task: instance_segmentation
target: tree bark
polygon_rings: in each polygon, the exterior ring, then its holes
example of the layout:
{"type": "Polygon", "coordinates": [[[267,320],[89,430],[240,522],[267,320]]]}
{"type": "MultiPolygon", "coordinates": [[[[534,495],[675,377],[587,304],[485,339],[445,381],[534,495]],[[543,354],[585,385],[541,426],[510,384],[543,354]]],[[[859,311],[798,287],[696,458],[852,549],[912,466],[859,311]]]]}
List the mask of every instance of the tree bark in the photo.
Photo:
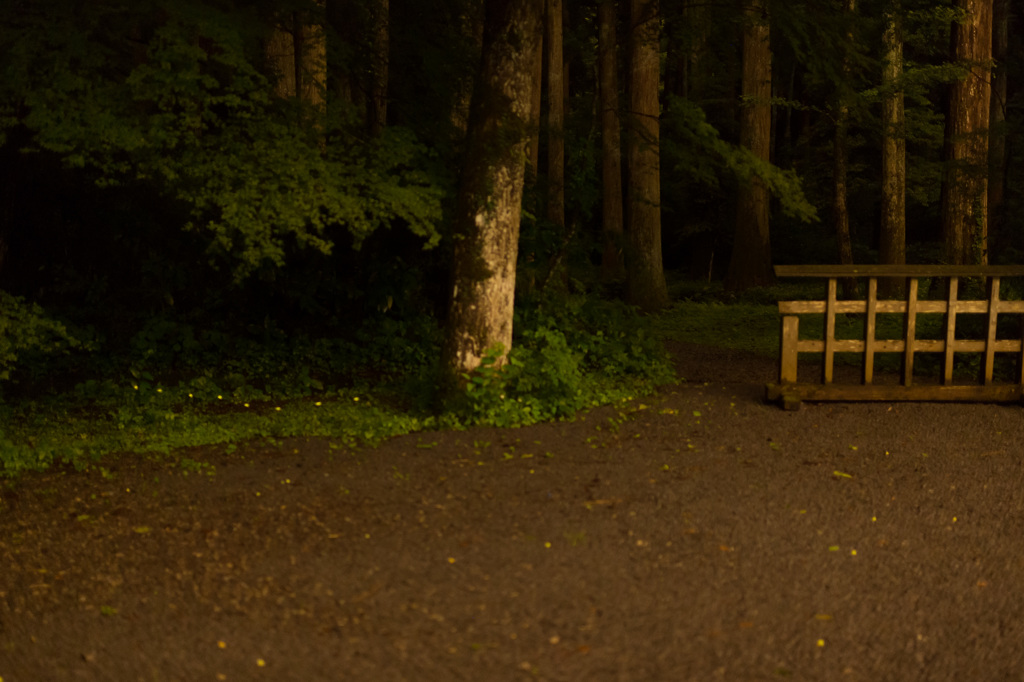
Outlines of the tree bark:
{"type": "Polygon", "coordinates": [[[621,138],[619,114],[619,95],[616,26],[616,10],[614,0],[602,0],[598,8],[599,91],[601,115],[602,155],[602,230],[604,245],[602,260],[602,278],[606,281],[620,278],[624,275],[623,244],[624,239],[621,152],[621,138]]]}
{"type": "MultiPolygon", "coordinates": [[[[456,95],[453,100],[450,118],[454,128],[459,142],[461,142],[468,129],[472,95],[476,77],[475,73],[472,78],[461,78],[456,89],[456,95]]],[[[481,50],[483,43],[483,7],[477,4],[467,5],[459,17],[460,27],[463,37],[468,39],[477,50],[481,50]]],[[[539,102],[534,115],[539,116],[539,102]]],[[[539,69],[536,77],[539,81],[539,69]]],[[[536,61],[540,63],[539,54],[536,61]]]]}
{"type": "MultiPolygon", "coordinates": [[[[833,216],[840,263],[846,265],[853,265],[853,258],[847,201],[848,144],[847,135],[850,115],[845,84],[849,82],[850,73],[849,54],[842,58],[841,69],[842,82],[837,89],[835,104],[835,117],[833,171],[833,216]]],[[[843,294],[847,298],[855,298],[857,294],[857,284],[854,278],[843,278],[842,283],[843,294]]],[[[844,0],[844,11],[851,15],[855,10],[855,0],[844,0]]],[[[847,42],[847,49],[851,49],[853,34],[847,33],[845,37],[847,42]]]]}
{"type": "Polygon", "coordinates": [[[482,61],[473,95],[467,140],[466,158],[460,182],[455,219],[455,247],[450,311],[442,359],[451,379],[460,384],[464,375],[478,368],[488,352],[496,352],[496,366],[503,365],[511,348],[516,266],[525,160],[528,142],[536,48],[543,14],[543,0],[488,0],[486,7],[482,61]]]}
{"type": "Polygon", "coordinates": [[[389,17],[390,13],[389,0],[377,0],[371,10],[370,22],[371,26],[371,47],[367,118],[370,137],[378,137],[386,126],[387,116],[387,99],[389,72],[389,38],[390,34],[389,17]]]}
{"type": "Polygon", "coordinates": [[[547,98],[548,102],[547,125],[547,192],[546,217],[559,236],[560,248],[552,254],[548,272],[544,279],[542,286],[554,275],[556,280],[567,280],[563,253],[568,248],[565,221],[565,196],[564,192],[565,176],[564,115],[565,96],[563,46],[563,0],[547,0],[547,8],[544,40],[547,74],[547,98]]]}
{"type": "Polygon", "coordinates": [[[314,21],[303,12],[296,11],[285,14],[266,45],[267,58],[274,66],[278,76],[275,92],[279,97],[286,98],[298,97],[305,103],[318,107],[323,107],[327,72],[326,45],[325,34],[322,25],[314,21]]]}
{"type": "Polygon", "coordinates": [[[988,134],[990,98],[989,65],[992,49],[992,0],[957,0],[956,5],[968,13],[964,20],[953,24],[953,60],[969,68],[968,76],[950,86],[949,112],[946,123],[948,137],[945,182],[942,211],[942,225],[946,261],[950,264],[983,264],[988,262],[987,241],[987,210],[988,134]]]}
{"type": "MultiPolygon", "coordinates": [[[[882,188],[879,258],[880,264],[901,265],[906,263],[906,228],[905,209],[906,187],[906,150],[904,104],[904,96],[901,82],[903,68],[903,52],[901,8],[895,0],[887,13],[883,41],[885,56],[882,78],[884,97],[882,104],[883,141],[882,152],[882,188]]],[[[905,284],[902,279],[884,278],[879,283],[879,295],[889,297],[901,297],[905,284]]]]}
{"type": "Polygon", "coordinates": [[[537,42],[534,61],[534,81],[531,99],[531,134],[528,149],[528,161],[535,181],[539,173],[540,128],[543,94],[543,75],[544,63],[543,52],[545,48],[545,42],[541,37],[537,42]]]}
{"type": "Polygon", "coordinates": [[[669,301],[663,267],[661,236],[659,92],[660,77],[659,12],[657,0],[631,0],[631,22],[632,32],[629,88],[630,92],[631,130],[628,140],[627,162],[629,167],[628,193],[630,206],[629,249],[627,256],[627,300],[644,310],[656,310],[666,306],[669,301]]]}
{"type": "MultiPolygon", "coordinates": [[[[743,50],[742,103],[740,119],[740,144],[750,149],[759,158],[769,160],[771,136],[771,54],[769,37],[768,11],[764,0],[752,0],[746,11],[746,21],[743,31],[743,50]]],[[[769,190],[760,177],[753,176],[749,182],[741,183],[737,199],[737,218],[733,250],[725,283],[727,290],[741,290],[756,286],[766,286],[773,283],[769,226],[769,190]]]]}
{"type": "Polygon", "coordinates": [[[1001,225],[1006,184],[1006,175],[1007,167],[1005,122],[1008,91],[1007,57],[1008,51],[1009,0],[994,0],[993,11],[993,27],[992,50],[995,67],[991,80],[992,86],[989,123],[989,166],[988,191],[988,219],[990,232],[998,240],[1001,225]]]}

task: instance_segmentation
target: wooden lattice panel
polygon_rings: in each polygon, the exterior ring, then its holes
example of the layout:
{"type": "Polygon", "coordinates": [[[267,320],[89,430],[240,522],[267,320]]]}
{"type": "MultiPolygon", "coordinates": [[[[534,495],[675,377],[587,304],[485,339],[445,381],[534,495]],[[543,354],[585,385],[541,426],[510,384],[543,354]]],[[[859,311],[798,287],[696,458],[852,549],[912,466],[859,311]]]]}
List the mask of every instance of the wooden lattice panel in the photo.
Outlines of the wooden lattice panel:
{"type": "Polygon", "coordinates": [[[779,302],[779,310],[782,315],[779,383],[767,385],[766,396],[771,400],[781,400],[785,407],[795,409],[802,400],[824,401],[828,400],[1001,401],[1021,400],[1024,383],[1024,342],[1020,339],[996,339],[997,322],[999,314],[1024,314],[1024,301],[1000,299],[1000,278],[1024,276],[1024,266],[876,266],[776,266],[776,274],[781,277],[819,277],[828,281],[825,300],[779,302]],[[941,385],[914,385],[914,355],[920,352],[942,353],[944,358],[941,385]],[[983,353],[981,377],[976,385],[953,385],[954,353],[983,353]],[[842,352],[863,354],[861,384],[834,384],[834,354],[842,352]],[[902,353],[901,383],[897,385],[874,385],[875,356],[879,353],[902,353]],[[957,316],[961,313],[987,314],[987,331],[984,339],[956,339],[957,316]],[[836,316],[840,314],[865,314],[864,339],[835,339],[836,316]],[[798,379],[798,353],[823,354],[821,383],[801,383],[798,379]],[[995,353],[1015,353],[1018,357],[1018,370],[1014,384],[994,384],[995,353]],[[905,319],[903,339],[876,339],[877,314],[900,313],[905,319]],[[944,315],[944,339],[919,339],[915,333],[918,314],[944,315]],[[868,279],[867,296],[862,300],[838,300],[837,280],[851,277],[868,279]],[[902,300],[878,300],[877,280],[884,277],[907,278],[906,298],[902,300]],[[824,314],[824,339],[799,339],[800,314],[824,314]],[[959,282],[961,277],[984,278],[988,284],[988,297],[979,300],[958,298],[959,282]],[[948,280],[945,300],[923,300],[918,298],[919,282],[923,278],[948,280]]]}

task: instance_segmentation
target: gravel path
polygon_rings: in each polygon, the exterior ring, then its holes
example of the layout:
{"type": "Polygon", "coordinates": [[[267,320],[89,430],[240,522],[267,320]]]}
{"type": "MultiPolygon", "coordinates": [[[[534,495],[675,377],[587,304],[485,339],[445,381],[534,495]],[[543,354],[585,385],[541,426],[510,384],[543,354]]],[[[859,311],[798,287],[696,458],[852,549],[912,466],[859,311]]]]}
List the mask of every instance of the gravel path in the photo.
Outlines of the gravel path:
{"type": "Polygon", "coordinates": [[[775,379],[772,361],[739,353],[682,345],[675,349],[685,384],[566,422],[512,430],[482,429],[403,436],[372,450],[345,451],[319,439],[194,451],[188,456],[216,464],[216,475],[187,474],[164,464],[127,457],[108,466],[113,475],[57,473],[31,477],[4,493],[0,505],[0,676],[4,682],[83,680],[474,680],[929,680],[1024,680],[1024,420],[1019,406],[936,404],[809,404],[791,413],[762,402],[764,382],[775,379]]]}

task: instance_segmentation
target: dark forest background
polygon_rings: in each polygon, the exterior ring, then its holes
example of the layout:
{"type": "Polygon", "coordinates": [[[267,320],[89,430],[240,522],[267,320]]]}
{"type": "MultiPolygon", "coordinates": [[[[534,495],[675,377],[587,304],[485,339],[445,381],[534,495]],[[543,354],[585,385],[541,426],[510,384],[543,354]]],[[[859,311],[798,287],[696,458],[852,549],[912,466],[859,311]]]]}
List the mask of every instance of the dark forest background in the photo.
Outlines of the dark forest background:
{"type": "MultiPolygon", "coordinates": [[[[143,390],[254,400],[295,393],[311,396],[398,380],[405,400],[429,404],[451,297],[454,220],[474,81],[479,74],[487,7],[482,0],[131,0],[5,0],[0,7],[0,384],[9,403],[51,393],[93,398],[143,390]]],[[[596,399],[582,388],[592,374],[614,381],[665,379],[663,353],[646,333],[644,311],[665,310],[664,302],[631,299],[627,271],[632,212],[627,191],[620,188],[621,234],[609,233],[602,169],[600,6],[612,6],[621,144],[640,134],[630,112],[631,57],[638,7],[656,22],[659,53],[660,244],[671,305],[698,289],[726,302],[763,283],[728,270],[751,244],[737,237],[737,196],[755,177],[770,189],[770,263],[836,263],[842,259],[840,219],[847,221],[852,262],[877,263],[883,236],[883,147],[888,136],[905,142],[905,262],[951,262],[942,227],[951,174],[951,101],[956,85],[985,78],[990,118],[984,129],[987,161],[967,171],[985,179],[984,216],[976,200],[971,220],[984,223],[988,241],[975,240],[976,262],[1019,263],[1024,249],[1022,99],[1024,26],[1016,6],[1004,0],[822,0],[609,2],[568,0],[543,3],[550,46],[553,10],[560,13],[562,120],[553,126],[550,59],[545,57],[522,205],[517,262],[515,344],[500,396],[536,397],[535,417],[557,416],[596,399]],[[770,36],[770,102],[769,158],[747,154],[743,136],[745,38],[756,24],[770,36]],[[967,61],[956,53],[961,34],[979,12],[987,16],[991,55],[967,61]],[[883,105],[896,92],[904,105],[905,125],[896,132],[883,123],[883,105]],[[901,60],[897,81],[884,76],[892,58],[886,34],[898,19],[901,60]],[[550,158],[564,152],[564,177],[552,182],[550,158]],[[837,153],[843,154],[844,202],[837,203],[837,153]],[[562,191],[563,213],[551,214],[552,193],[562,191]]],[[[632,172],[622,152],[623,188],[632,172]]]]}

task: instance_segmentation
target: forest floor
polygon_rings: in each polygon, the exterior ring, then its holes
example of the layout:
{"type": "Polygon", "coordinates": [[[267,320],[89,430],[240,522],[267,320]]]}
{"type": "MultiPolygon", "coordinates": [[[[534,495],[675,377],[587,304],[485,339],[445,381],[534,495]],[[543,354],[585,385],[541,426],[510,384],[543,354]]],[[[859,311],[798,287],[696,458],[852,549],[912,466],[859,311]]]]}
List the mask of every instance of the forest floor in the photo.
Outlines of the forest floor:
{"type": "Polygon", "coordinates": [[[214,465],[191,472],[164,460],[129,455],[104,462],[102,471],[31,474],[4,492],[0,508],[0,678],[5,682],[177,680],[186,681],[603,680],[1020,680],[1024,666],[1024,419],[1020,406],[953,404],[808,404],[794,413],[763,402],[764,384],[776,376],[774,360],[737,352],[682,345],[674,349],[684,381],[653,396],[583,413],[576,420],[521,428],[419,433],[360,450],[335,449],[327,440],[296,440],[194,450],[188,457],[214,465]]]}

